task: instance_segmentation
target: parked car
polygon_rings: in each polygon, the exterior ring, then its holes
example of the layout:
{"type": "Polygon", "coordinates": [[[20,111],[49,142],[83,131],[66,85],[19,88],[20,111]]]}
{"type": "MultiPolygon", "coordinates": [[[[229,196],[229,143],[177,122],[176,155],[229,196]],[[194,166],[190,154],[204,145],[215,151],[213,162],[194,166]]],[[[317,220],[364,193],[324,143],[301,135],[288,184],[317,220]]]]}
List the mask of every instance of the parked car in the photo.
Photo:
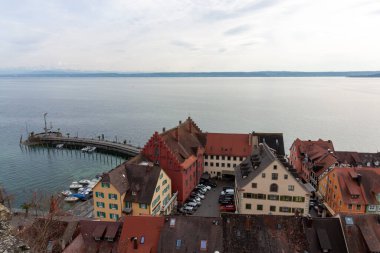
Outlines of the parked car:
{"type": "Polygon", "coordinates": [[[206,197],[202,194],[197,192],[193,192],[189,195],[192,197],[200,197],[198,198],[203,199],[206,197]]]}
{"type": "Polygon", "coordinates": [[[230,199],[225,199],[218,202],[223,205],[234,204],[234,200],[230,199]]]}
{"type": "Polygon", "coordinates": [[[223,191],[222,190],[221,195],[227,195],[225,194],[230,195],[234,195],[234,190],[232,189],[227,189],[223,191]]]}
{"type": "Polygon", "coordinates": [[[215,182],[209,181],[207,182],[205,182],[204,185],[209,186],[213,188],[217,187],[217,184],[215,182]]]}
{"type": "Polygon", "coordinates": [[[203,195],[208,191],[206,189],[202,188],[197,188],[195,189],[198,193],[202,193],[203,195]]]}
{"type": "Polygon", "coordinates": [[[235,212],[236,210],[235,205],[223,205],[221,206],[220,207],[220,211],[223,212],[235,212]]]}
{"type": "Polygon", "coordinates": [[[197,209],[191,206],[184,205],[183,207],[182,207],[184,212],[188,213],[192,213],[191,214],[197,209]]]}
{"type": "Polygon", "coordinates": [[[228,189],[230,189],[234,190],[234,187],[230,186],[225,186],[227,187],[223,187],[222,190],[225,191],[228,189]]]}
{"type": "Polygon", "coordinates": [[[210,189],[211,191],[211,186],[206,185],[202,184],[199,184],[199,185],[209,191],[210,189]]]}
{"type": "Polygon", "coordinates": [[[191,202],[195,202],[199,204],[201,203],[201,199],[199,197],[193,196],[195,197],[190,197],[188,200],[191,202]]]}
{"type": "Polygon", "coordinates": [[[194,202],[191,201],[191,202],[184,203],[186,204],[183,206],[191,206],[195,208],[199,207],[198,206],[198,203],[194,202]]]}

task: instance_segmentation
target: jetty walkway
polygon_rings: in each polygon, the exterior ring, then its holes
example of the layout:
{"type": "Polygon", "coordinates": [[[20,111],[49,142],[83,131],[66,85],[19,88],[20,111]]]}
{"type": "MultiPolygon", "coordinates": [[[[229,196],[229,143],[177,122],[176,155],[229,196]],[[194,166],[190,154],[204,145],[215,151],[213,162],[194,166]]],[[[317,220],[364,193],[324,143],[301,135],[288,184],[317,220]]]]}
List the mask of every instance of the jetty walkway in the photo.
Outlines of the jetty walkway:
{"type": "Polygon", "coordinates": [[[32,146],[36,146],[38,145],[55,147],[59,144],[63,144],[65,148],[82,148],[88,146],[96,147],[97,151],[106,153],[110,153],[122,156],[137,156],[140,152],[141,148],[125,143],[121,143],[104,140],[97,140],[88,138],[68,137],[55,133],[42,133],[38,134],[30,135],[28,139],[22,143],[26,145],[32,146]]]}

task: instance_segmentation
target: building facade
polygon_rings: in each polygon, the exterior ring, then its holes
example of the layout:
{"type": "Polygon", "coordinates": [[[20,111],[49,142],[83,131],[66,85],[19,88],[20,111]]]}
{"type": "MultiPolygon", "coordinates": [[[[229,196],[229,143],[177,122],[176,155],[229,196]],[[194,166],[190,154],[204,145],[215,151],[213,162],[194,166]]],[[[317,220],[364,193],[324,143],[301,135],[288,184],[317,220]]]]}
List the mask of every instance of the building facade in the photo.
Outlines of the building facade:
{"type": "Polygon", "coordinates": [[[248,134],[224,133],[206,133],[206,143],[204,159],[204,170],[213,177],[223,178],[224,177],[234,176],[235,172],[234,168],[244,160],[257,148],[259,143],[265,143],[279,154],[284,155],[283,135],[280,133],[257,133],[253,132],[248,134]]]}
{"type": "Polygon", "coordinates": [[[337,165],[338,165],[338,161],[334,153],[334,146],[331,140],[325,141],[321,139],[314,141],[309,140],[303,141],[297,138],[293,143],[290,149],[289,163],[294,167],[302,180],[309,183],[316,189],[318,189],[318,183],[321,177],[322,177],[330,170],[337,165]]]}
{"type": "Polygon", "coordinates": [[[178,192],[177,198],[179,202],[184,202],[198,182],[204,170],[203,165],[204,163],[203,158],[205,141],[205,137],[201,130],[193,121],[190,117],[184,122],[180,121],[178,126],[166,131],[164,128],[162,133],[155,132],[153,135],[145,145],[141,153],[146,159],[163,168],[172,181],[172,192],[178,192]]]}
{"type": "Polygon", "coordinates": [[[338,213],[354,214],[375,213],[380,214],[380,171],[376,168],[370,168],[336,167],[321,179],[319,187],[319,192],[329,209],[333,214],[338,213]]]}
{"type": "Polygon", "coordinates": [[[305,187],[288,169],[287,165],[282,158],[278,158],[275,154],[274,150],[270,149],[265,143],[259,145],[258,149],[235,169],[235,198],[237,210],[241,214],[263,214],[286,215],[293,215],[296,213],[306,215],[309,213],[309,205],[310,193],[305,187]]]}
{"type": "Polygon", "coordinates": [[[124,163],[107,173],[103,174],[102,178],[98,184],[93,188],[94,196],[94,217],[104,221],[118,221],[122,214],[133,215],[155,215],[170,214],[174,204],[171,186],[171,180],[164,170],[156,166],[129,164],[124,163]]]}

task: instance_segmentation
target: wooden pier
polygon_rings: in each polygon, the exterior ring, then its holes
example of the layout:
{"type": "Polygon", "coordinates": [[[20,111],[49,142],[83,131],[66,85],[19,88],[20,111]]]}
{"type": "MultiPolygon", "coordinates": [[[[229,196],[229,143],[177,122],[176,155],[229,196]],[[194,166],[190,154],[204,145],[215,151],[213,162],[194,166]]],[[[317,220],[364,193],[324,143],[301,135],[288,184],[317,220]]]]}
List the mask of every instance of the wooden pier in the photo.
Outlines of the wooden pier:
{"type": "Polygon", "coordinates": [[[78,148],[80,149],[84,147],[89,146],[95,147],[98,152],[106,153],[110,153],[124,157],[127,156],[131,157],[135,156],[139,154],[141,149],[132,145],[104,140],[98,140],[87,138],[70,137],[66,137],[59,133],[55,132],[51,132],[49,133],[31,134],[27,140],[21,144],[32,146],[38,146],[36,145],[55,147],[59,144],[63,144],[65,148],[78,148]]]}

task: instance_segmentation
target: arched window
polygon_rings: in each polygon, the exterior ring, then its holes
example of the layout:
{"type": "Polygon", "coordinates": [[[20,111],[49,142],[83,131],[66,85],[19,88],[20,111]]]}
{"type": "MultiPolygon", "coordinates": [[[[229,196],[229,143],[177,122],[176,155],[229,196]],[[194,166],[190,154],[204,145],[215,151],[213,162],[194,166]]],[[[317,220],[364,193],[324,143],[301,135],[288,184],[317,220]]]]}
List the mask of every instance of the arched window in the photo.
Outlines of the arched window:
{"type": "Polygon", "coordinates": [[[270,185],[270,192],[278,192],[278,185],[274,183],[270,185]]]}

